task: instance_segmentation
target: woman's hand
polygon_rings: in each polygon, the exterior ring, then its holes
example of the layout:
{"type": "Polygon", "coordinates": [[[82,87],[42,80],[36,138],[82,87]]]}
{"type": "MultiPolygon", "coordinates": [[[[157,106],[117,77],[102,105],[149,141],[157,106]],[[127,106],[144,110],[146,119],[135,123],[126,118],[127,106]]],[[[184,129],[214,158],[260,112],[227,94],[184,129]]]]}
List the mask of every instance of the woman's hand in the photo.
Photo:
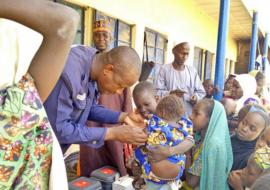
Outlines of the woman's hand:
{"type": "Polygon", "coordinates": [[[164,146],[159,145],[155,146],[147,147],[148,151],[148,157],[150,162],[158,162],[164,160],[173,155],[173,150],[171,147],[167,146],[164,146]]]}

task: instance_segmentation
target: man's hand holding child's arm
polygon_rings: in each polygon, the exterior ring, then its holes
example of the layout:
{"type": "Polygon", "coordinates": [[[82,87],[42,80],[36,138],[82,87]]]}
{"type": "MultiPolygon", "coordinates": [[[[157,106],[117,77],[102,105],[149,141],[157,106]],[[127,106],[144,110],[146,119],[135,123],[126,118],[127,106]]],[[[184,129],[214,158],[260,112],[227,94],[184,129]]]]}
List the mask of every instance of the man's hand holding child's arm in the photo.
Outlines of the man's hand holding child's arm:
{"type": "Polygon", "coordinates": [[[114,140],[122,142],[136,145],[140,145],[144,144],[147,140],[147,135],[144,130],[144,129],[134,126],[125,125],[121,125],[121,126],[107,128],[107,130],[105,136],[105,140],[114,140]]]}
{"type": "Polygon", "coordinates": [[[141,114],[137,113],[138,112],[130,113],[122,112],[119,117],[118,122],[120,123],[124,123],[128,125],[136,127],[145,128],[146,126],[146,124],[143,117],[142,118],[141,114]]]}

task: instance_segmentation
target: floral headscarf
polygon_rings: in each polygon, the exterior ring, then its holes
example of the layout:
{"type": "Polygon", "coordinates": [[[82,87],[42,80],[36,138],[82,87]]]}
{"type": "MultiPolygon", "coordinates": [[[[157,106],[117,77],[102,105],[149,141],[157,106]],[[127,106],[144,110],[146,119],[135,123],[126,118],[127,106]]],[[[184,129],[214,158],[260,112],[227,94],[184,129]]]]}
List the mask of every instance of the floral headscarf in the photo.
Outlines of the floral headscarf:
{"type": "Polygon", "coordinates": [[[257,149],[254,155],[254,159],[257,164],[260,168],[264,170],[270,168],[270,149],[267,145],[259,149],[257,149]]]}

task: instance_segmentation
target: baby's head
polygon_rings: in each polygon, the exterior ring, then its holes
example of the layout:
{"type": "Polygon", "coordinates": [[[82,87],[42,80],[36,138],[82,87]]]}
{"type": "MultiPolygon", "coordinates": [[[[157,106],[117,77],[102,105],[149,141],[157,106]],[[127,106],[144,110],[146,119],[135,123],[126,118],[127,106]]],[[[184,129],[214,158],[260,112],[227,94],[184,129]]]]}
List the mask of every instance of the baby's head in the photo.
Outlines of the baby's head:
{"type": "Polygon", "coordinates": [[[270,123],[269,116],[262,110],[252,106],[249,110],[249,111],[243,118],[243,116],[239,117],[239,123],[236,134],[237,134],[238,139],[245,141],[252,141],[256,139],[261,135],[263,131],[270,123]]]}
{"type": "Polygon", "coordinates": [[[234,79],[236,76],[232,74],[230,74],[226,80],[224,84],[224,91],[226,91],[230,90],[231,86],[233,86],[233,83],[234,79]]]}
{"type": "Polygon", "coordinates": [[[223,105],[225,109],[227,117],[233,115],[235,113],[237,105],[235,101],[233,99],[229,98],[223,98],[221,101],[221,102],[223,105]]]}
{"type": "Polygon", "coordinates": [[[270,148],[268,147],[263,147],[265,148],[257,149],[255,153],[251,155],[249,159],[246,167],[242,170],[241,175],[241,180],[244,186],[250,188],[255,181],[257,179],[267,170],[269,170],[270,164],[270,148]]]}
{"type": "Polygon", "coordinates": [[[228,97],[238,100],[239,99],[243,96],[243,90],[240,83],[236,80],[236,76],[234,75],[230,75],[228,79],[226,81],[224,85],[224,94],[227,98],[228,97]]]}
{"type": "Polygon", "coordinates": [[[156,90],[153,84],[147,81],[143,81],[143,82],[138,83],[135,87],[133,91],[133,96],[134,102],[139,112],[143,117],[148,118],[149,114],[155,114],[157,105],[158,97],[156,93],[156,90]]]}
{"type": "Polygon", "coordinates": [[[242,184],[246,187],[250,187],[258,177],[262,174],[263,170],[258,166],[254,159],[254,155],[252,154],[249,159],[246,167],[242,170],[241,174],[241,178],[242,184]]]}
{"type": "Polygon", "coordinates": [[[167,121],[172,122],[177,122],[184,114],[185,113],[184,106],[183,102],[181,98],[173,94],[171,95],[166,96],[160,100],[157,106],[156,111],[156,115],[161,118],[167,121]]]}

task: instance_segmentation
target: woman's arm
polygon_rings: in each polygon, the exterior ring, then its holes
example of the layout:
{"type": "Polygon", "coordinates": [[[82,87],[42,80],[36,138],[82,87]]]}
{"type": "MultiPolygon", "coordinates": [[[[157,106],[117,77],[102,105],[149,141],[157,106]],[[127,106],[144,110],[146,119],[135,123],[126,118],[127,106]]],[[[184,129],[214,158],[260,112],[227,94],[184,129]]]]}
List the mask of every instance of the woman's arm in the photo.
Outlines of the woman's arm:
{"type": "Polygon", "coordinates": [[[68,55],[68,53],[74,37],[79,19],[78,14],[72,9],[62,5],[48,1],[40,0],[0,0],[0,17],[16,21],[42,34],[43,38],[42,44],[36,53],[32,61],[28,71],[33,77],[41,99],[44,102],[54,87],[62,71],[68,55]]]}

